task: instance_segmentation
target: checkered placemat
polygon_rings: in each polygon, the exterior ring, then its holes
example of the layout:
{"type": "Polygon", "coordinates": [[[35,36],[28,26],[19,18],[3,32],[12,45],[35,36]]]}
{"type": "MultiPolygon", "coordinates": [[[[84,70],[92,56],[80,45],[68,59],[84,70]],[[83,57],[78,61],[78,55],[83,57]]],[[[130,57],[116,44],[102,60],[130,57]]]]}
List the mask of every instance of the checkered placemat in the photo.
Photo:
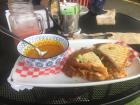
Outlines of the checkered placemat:
{"type": "Polygon", "coordinates": [[[67,51],[66,55],[63,60],[64,61],[60,62],[60,64],[47,68],[35,68],[30,66],[25,63],[24,58],[20,60],[16,63],[16,71],[15,69],[16,74],[17,74],[24,78],[29,77],[29,76],[33,78],[36,78],[43,75],[57,74],[61,72],[61,68],[62,69],[64,64],[68,57],[74,50],[71,48],[70,47],[67,51]]]}

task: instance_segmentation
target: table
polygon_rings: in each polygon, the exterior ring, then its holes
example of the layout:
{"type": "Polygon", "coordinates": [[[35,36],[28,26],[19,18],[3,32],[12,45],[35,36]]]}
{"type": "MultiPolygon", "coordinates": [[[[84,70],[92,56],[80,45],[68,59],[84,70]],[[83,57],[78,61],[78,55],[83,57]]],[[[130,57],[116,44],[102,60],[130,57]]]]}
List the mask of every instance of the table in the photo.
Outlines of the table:
{"type": "MultiPolygon", "coordinates": [[[[33,104],[38,104],[59,103],[63,104],[72,103],[87,103],[108,105],[111,104],[123,104],[133,99],[138,96],[139,96],[140,90],[140,78],[134,80],[128,81],[122,83],[118,83],[110,85],[101,86],[93,87],[81,88],[79,92],[79,88],[75,88],[69,89],[70,88],[64,89],[60,89],[40,88],[34,88],[31,90],[26,90],[18,92],[14,91],[7,82],[7,77],[8,77],[13,66],[18,56],[18,55],[15,49],[13,47],[13,49],[7,52],[0,52],[0,103],[12,105],[11,104],[17,105],[22,104],[27,105],[32,103],[33,104]]],[[[95,16],[90,13],[89,13],[80,18],[80,26],[82,30],[82,32],[88,33],[105,32],[133,32],[140,32],[140,21],[126,15],[118,13],[116,17],[117,23],[115,26],[97,26],[95,20],[95,16]]],[[[10,42],[13,42],[11,38],[10,40],[12,41],[7,42],[8,46],[7,48],[13,46],[10,42]]],[[[139,50],[140,47],[135,48],[139,50]]]]}
{"type": "Polygon", "coordinates": [[[117,13],[116,20],[116,24],[114,25],[105,26],[101,26],[97,25],[96,21],[96,17],[90,13],[89,13],[86,15],[81,17],[79,24],[80,22],[80,26],[82,30],[82,32],[88,33],[92,33],[105,32],[133,32],[137,33],[138,32],[139,34],[140,30],[140,21],[129,16],[119,13],[117,13]]]}

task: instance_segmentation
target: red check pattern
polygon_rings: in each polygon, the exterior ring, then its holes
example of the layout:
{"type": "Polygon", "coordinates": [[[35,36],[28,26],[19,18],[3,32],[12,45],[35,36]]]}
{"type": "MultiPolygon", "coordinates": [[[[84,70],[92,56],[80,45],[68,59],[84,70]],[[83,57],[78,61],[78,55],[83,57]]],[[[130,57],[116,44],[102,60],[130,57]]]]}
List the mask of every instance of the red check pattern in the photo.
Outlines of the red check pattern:
{"type": "Polygon", "coordinates": [[[52,67],[46,68],[48,69],[42,68],[36,68],[29,66],[25,64],[24,60],[22,60],[16,63],[17,64],[16,67],[16,73],[22,77],[24,78],[29,77],[36,78],[40,76],[47,75],[55,74],[53,75],[60,73],[62,68],[63,68],[63,66],[68,57],[74,50],[70,48],[67,50],[67,52],[66,56],[65,56],[63,61],[58,65],[52,67]]]}

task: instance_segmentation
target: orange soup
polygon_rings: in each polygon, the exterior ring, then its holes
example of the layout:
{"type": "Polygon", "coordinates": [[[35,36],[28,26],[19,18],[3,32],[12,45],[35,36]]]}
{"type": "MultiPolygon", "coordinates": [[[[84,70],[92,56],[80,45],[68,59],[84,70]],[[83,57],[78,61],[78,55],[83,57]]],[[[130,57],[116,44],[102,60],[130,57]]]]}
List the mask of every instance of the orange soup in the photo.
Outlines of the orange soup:
{"type": "MultiPolygon", "coordinates": [[[[40,50],[45,51],[49,52],[43,57],[46,58],[47,58],[55,56],[63,52],[64,51],[64,47],[60,42],[53,40],[43,40],[33,43],[33,45],[37,46],[40,50]]],[[[33,48],[29,46],[25,49],[24,54],[26,56],[32,58],[40,58],[40,57],[37,51],[33,48]]]]}

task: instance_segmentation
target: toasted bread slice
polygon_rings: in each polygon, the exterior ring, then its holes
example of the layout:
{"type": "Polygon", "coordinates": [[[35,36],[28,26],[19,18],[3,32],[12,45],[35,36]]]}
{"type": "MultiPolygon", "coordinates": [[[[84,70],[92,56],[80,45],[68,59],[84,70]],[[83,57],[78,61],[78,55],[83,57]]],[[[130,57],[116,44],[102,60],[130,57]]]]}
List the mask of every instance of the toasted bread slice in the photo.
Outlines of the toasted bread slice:
{"type": "Polygon", "coordinates": [[[127,63],[129,52],[129,51],[128,47],[117,44],[111,44],[113,43],[109,44],[111,43],[107,44],[101,44],[101,45],[97,47],[97,50],[109,60],[109,62],[111,62],[116,69],[120,70],[124,69],[127,63]]]}
{"type": "Polygon", "coordinates": [[[107,75],[108,73],[107,74],[107,69],[103,64],[100,59],[95,53],[90,51],[91,52],[84,53],[86,54],[79,55],[77,56],[82,56],[84,60],[80,61],[81,62],[76,61],[75,64],[79,67],[77,68],[86,69],[93,72],[98,72],[102,74],[107,75]]]}
{"type": "Polygon", "coordinates": [[[63,68],[64,73],[69,76],[72,77],[76,76],[77,77],[81,77],[88,80],[105,80],[107,79],[109,75],[108,74],[107,69],[103,64],[100,59],[93,51],[93,49],[83,49],[79,50],[70,55],[70,56],[67,61],[63,68]]]}

